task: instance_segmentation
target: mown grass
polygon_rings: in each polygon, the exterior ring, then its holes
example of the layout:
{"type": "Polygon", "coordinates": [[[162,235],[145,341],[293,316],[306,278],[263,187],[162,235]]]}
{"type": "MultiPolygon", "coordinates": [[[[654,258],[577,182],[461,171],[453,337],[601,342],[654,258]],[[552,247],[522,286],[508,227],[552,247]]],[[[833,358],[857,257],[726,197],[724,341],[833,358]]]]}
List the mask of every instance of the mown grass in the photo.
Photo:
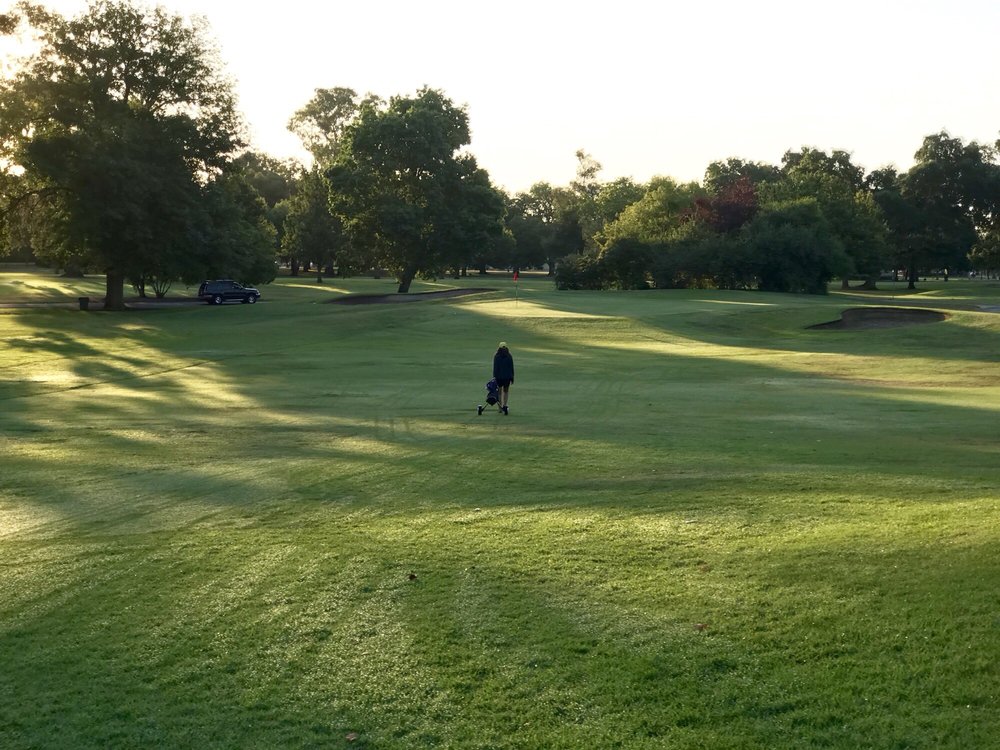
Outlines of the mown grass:
{"type": "Polygon", "coordinates": [[[5,748],[173,747],[562,748],[944,748],[991,747],[1000,733],[1000,652],[997,368],[1000,318],[977,307],[997,303],[998,287],[982,282],[928,283],[919,295],[872,304],[933,304],[951,313],[941,324],[868,331],[810,331],[860,301],[853,294],[810,297],[710,292],[557,293],[542,279],[522,279],[516,304],[508,280],[469,280],[501,290],[449,301],[359,307],[322,304],[344,291],[392,291],[390,280],[281,280],[265,289],[262,304],[108,313],[34,309],[0,311],[0,744],[5,748]],[[509,341],[519,369],[508,417],[475,411],[498,339],[509,341]]]}

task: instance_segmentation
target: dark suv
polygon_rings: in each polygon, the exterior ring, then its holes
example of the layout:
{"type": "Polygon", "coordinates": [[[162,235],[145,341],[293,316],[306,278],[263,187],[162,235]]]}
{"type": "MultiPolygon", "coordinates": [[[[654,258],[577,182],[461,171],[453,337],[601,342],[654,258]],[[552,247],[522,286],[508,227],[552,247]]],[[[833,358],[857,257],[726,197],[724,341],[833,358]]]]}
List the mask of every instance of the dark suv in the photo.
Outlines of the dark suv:
{"type": "Polygon", "coordinates": [[[253,287],[244,286],[232,280],[224,279],[220,280],[209,280],[202,283],[198,291],[198,298],[210,304],[220,304],[224,302],[238,300],[243,303],[256,303],[260,296],[259,290],[253,287]]]}

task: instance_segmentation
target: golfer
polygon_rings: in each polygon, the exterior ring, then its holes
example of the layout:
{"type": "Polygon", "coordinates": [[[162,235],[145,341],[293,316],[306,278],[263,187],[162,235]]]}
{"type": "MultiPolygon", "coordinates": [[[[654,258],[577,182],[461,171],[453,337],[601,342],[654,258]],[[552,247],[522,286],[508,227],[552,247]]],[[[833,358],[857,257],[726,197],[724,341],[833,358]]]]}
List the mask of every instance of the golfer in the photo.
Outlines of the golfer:
{"type": "Polygon", "coordinates": [[[514,381],[514,362],[506,343],[501,341],[493,359],[493,376],[497,383],[500,395],[500,409],[505,415],[509,413],[508,408],[509,387],[514,381]]]}

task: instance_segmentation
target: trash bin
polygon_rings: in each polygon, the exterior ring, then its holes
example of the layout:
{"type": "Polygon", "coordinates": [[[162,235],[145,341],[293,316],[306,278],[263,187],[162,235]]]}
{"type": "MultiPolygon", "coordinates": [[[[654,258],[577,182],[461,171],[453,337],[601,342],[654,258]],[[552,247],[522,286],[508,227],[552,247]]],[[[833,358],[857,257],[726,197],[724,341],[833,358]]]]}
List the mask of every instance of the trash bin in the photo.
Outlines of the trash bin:
{"type": "Polygon", "coordinates": [[[78,300],[79,304],[79,308],[84,311],[89,310],[89,305],[90,301],[89,297],[80,297],[78,300]]]}

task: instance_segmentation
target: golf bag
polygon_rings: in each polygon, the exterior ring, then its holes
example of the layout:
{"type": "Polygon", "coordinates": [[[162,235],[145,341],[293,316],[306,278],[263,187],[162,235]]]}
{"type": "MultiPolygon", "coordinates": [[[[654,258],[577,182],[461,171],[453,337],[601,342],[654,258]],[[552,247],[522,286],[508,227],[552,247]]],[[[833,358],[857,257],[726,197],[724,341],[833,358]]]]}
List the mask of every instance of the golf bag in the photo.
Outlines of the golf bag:
{"type": "MultiPolygon", "coordinates": [[[[498,404],[500,399],[499,387],[495,378],[487,382],[485,386],[487,392],[486,403],[491,406],[498,404]]],[[[481,404],[477,406],[478,414],[482,415],[485,406],[481,404]]]]}
{"type": "Polygon", "coordinates": [[[496,379],[492,379],[485,384],[487,394],[486,402],[491,406],[497,404],[500,398],[499,389],[496,379]]]}

